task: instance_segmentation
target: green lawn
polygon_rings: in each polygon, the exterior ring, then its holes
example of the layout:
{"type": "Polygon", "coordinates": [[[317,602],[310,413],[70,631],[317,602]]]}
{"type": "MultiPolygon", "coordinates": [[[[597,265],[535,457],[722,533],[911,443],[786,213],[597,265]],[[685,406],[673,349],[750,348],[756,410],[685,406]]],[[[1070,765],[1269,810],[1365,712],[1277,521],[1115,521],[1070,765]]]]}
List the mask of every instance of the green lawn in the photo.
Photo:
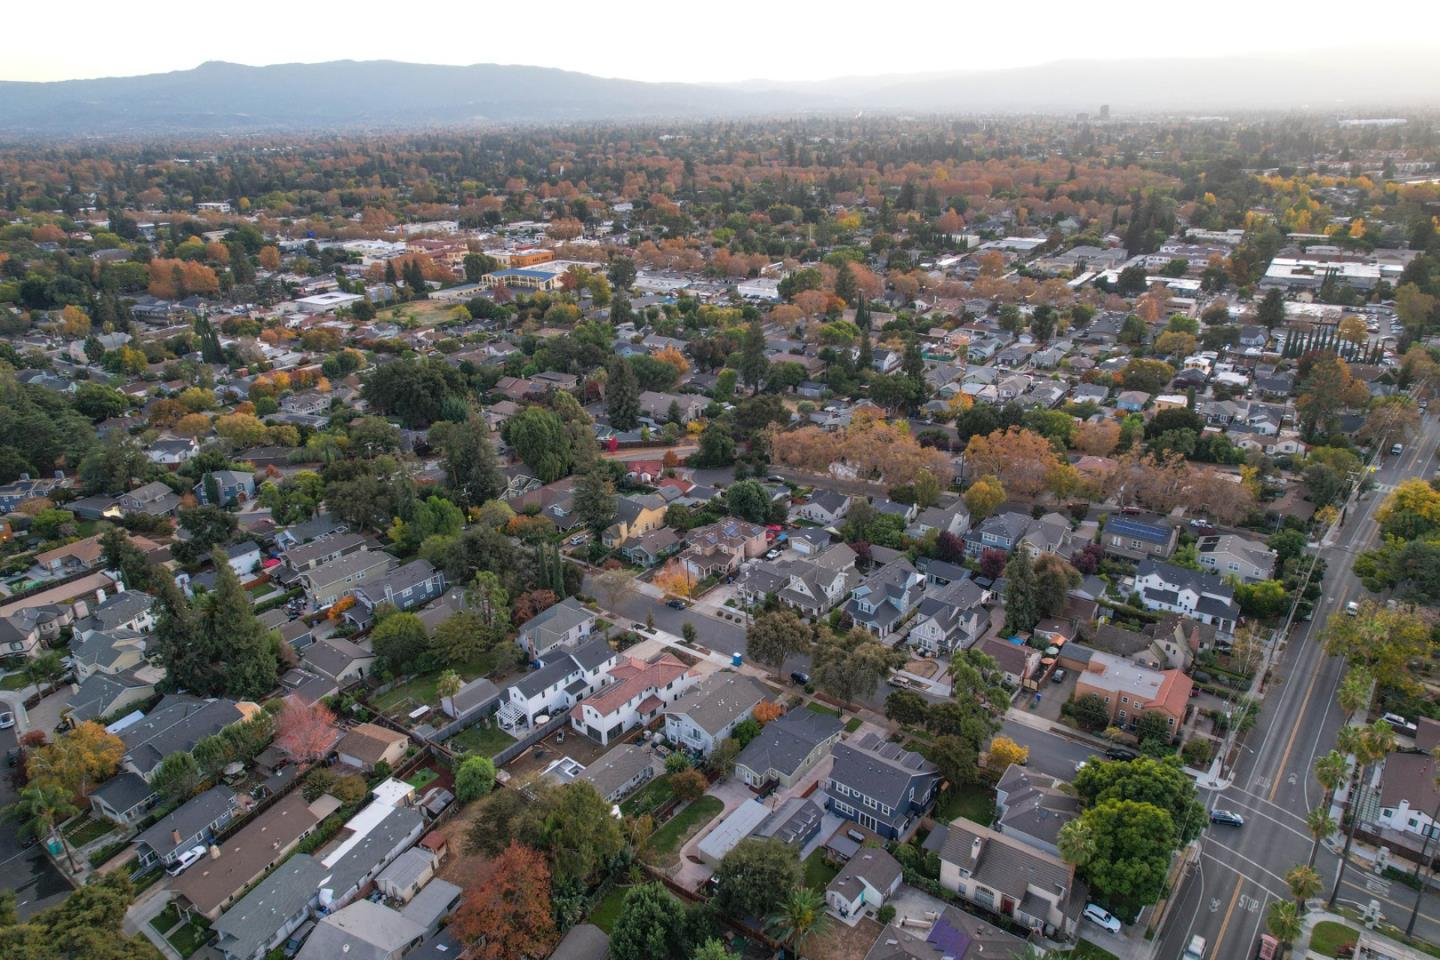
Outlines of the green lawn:
{"type": "Polygon", "coordinates": [[[724,809],[723,800],[707,794],[694,801],[661,827],[651,836],[648,846],[655,854],[666,855],[676,852],[687,839],[708,823],[724,809]]]}
{"type": "Polygon", "coordinates": [[[851,718],[845,725],[844,730],[848,733],[852,733],[859,729],[863,722],[861,718],[857,716],[851,718]]]}
{"type": "Polygon", "coordinates": [[[831,707],[818,701],[810,700],[806,705],[807,709],[820,714],[837,717],[841,717],[841,711],[831,707]]]}
{"type": "Polygon", "coordinates": [[[624,897],[630,888],[622,886],[617,886],[608,892],[604,898],[596,905],[588,920],[609,934],[619,916],[624,897]]]}
{"type": "Polygon", "coordinates": [[[400,712],[407,713],[421,705],[439,706],[436,690],[439,674],[438,673],[420,676],[397,686],[388,692],[371,700],[370,705],[379,712],[389,714],[400,712]]]}
{"type": "Polygon", "coordinates": [[[1075,948],[1070,951],[1068,955],[1076,960],[1119,960],[1114,954],[1084,939],[1080,939],[1075,948]]]}
{"type": "Polygon", "coordinates": [[[423,790],[431,783],[439,778],[439,774],[434,770],[424,767],[408,778],[405,782],[414,788],[417,792],[423,790]]]}
{"type": "Polygon", "coordinates": [[[114,825],[106,821],[92,818],[87,815],[80,820],[64,828],[65,836],[72,846],[81,847],[113,831],[114,825]]]}
{"type": "Polygon", "coordinates": [[[515,739],[497,725],[482,726],[477,724],[462,731],[446,742],[452,750],[462,750],[468,754],[475,754],[492,757],[514,743],[515,739]]]}
{"type": "Polygon", "coordinates": [[[673,795],[669,774],[664,774],[652,780],[621,803],[621,812],[628,816],[638,816],[652,813],[666,803],[673,795]]]}
{"type": "Polygon", "coordinates": [[[1359,935],[1355,929],[1334,921],[1325,920],[1317,923],[1312,933],[1310,944],[1310,951],[1329,957],[1337,956],[1338,948],[1346,944],[1353,944],[1359,935]]]}
{"type": "Polygon", "coordinates": [[[986,826],[990,825],[994,817],[995,796],[994,791],[986,787],[974,785],[959,787],[949,787],[944,790],[937,801],[934,816],[940,822],[949,823],[957,817],[963,817],[986,826]]]}
{"type": "Polygon", "coordinates": [[[180,922],[179,912],[176,904],[172,901],[158,914],[148,924],[158,933],[163,936],[180,922]]]}
{"type": "Polygon", "coordinates": [[[817,849],[803,862],[804,878],[805,886],[822,893],[840,870],[824,858],[822,849],[817,849]]]}
{"type": "Polygon", "coordinates": [[[29,679],[21,672],[8,674],[0,679],[0,689],[11,691],[22,689],[30,684],[29,679]]]}
{"type": "Polygon", "coordinates": [[[187,958],[194,954],[208,939],[210,935],[210,923],[204,919],[196,917],[166,938],[168,943],[183,957],[187,958]]]}

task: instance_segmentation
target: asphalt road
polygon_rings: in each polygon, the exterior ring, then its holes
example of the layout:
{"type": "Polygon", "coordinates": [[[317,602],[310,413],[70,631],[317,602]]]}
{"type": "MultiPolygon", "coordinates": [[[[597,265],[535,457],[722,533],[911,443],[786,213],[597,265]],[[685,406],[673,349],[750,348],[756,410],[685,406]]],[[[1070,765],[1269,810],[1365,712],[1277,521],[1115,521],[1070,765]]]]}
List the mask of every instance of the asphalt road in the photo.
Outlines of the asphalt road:
{"type": "MultiPolygon", "coordinates": [[[[24,849],[18,835],[19,825],[13,820],[0,821],[0,889],[10,889],[16,891],[17,911],[22,919],[63,900],[73,889],[44,854],[39,843],[24,849]]],[[[9,768],[0,763],[0,806],[7,806],[16,799],[9,768]]],[[[0,731],[0,755],[4,755],[17,744],[16,727],[0,731]]]]}
{"type": "MultiPolygon", "coordinates": [[[[1435,467],[1440,424],[1426,416],[1420,437],[1397,458],[1385,457],[1374,477],[1378,488],[1357,503],[1333,545],[1320,550],[1328,567],[1321,601],[1311,622],[1297,625],[1276,669],[1281,681],[1269,691],[1256,725],[1244,742],[1228,790],[1204,795],[1208,807],[1234,810],[1247,820],[1242,829],[1209,825],[1203,838],[1200,860],[1182,882],[1153,956],[1166,959],[1179,957],[1192,934],[1206,937],[1210,956],[1219,960],[1253,956],[1270,902],[1290,896],[1283,877],[1292,866],[1306,862],[1312,845],[1303,816],[1323,799],[1321,789],[1311,774],[1314,759],[1332,749],[1344,717],[1334,701],[1344,664],[1323,654],[1318,639],[1329,616],[1342,611],[1345,603],[1367,595],[1352,569],[1355,556],[1379,542],[1375,511],[1393,486],[1412,477],[1429,478],[1435,467]]],[[[1409,916],[1414,892],[1350,865],[1339,898],[1363,906],[1378,898],[1383,915],[1403,926],[1409,916]]],[[[1440,942],[1440,897],[1426,894],[1415,933],[1431,942],[1440,942]]],[[[1339,858],[1322,846],[1316,864],[1328,895],[1339,868],[1339,858]]]]}

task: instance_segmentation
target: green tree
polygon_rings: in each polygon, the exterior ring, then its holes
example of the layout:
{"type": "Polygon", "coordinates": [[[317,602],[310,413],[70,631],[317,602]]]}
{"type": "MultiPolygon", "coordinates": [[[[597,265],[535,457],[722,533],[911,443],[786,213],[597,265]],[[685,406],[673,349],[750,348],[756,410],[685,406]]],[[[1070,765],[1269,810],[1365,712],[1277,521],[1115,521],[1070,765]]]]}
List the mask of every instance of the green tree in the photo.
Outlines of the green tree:
{"type": "Polygon", "coordinates": [[[789,948],[793,950],[801,947],[813,937],[824,932],[829,924],[824,892],[804,885],[790,889],[780,900],[778,906],[768,919],[767,928],[789,948]]]}
{"type": "Polygon", "coordinates": [[[633,430],[639,425],[640,407],[640,387],[634,368],[623,358],[617,358],[611,363],[605,386],[607,413],[610,424],[614,429],[625,431],[633,430]]]}
{"type": "Polygon", "coordinates": [[[753,620],[746,632],[746,653],[750,659],[768,667],[777,678],[785,663],[790,657],[804,653],[811,644],[813,633],[810,627],[791,610],[787,608],[761,614],[753,620]]]}
{"type": "Polygon", "coordinates": [[[1061,855],[1075,865],[1090,885],[1094,899],[1122,918],[1134,918],[1143,907],[1157,902],[1163,891],[1168,866],[1178,844],[1172,819],[1166,811],[1150,803],[1110,799],[1090,808],[1062,828],[1059,839],[1061,855]]]}
{"type": "Polygon", "coordinates": [[[760,320],[756,318],[749,323],[743,336],[739,372],[742,381],[751,388],[752,392],[756,392],[764,381],[770,365],[765,352],[765,336],[760,320]]]}
{"type": "Polygon", "coordinates": [[[769,916],[778,900],[803,883],[803,873],[795,849],[779,840],[748,838],[741,841],[724,856],[715,875],[717,883],[715,903],[724,914],[742,920],[769,916]]]}
{"type": "Polygon", "coordinates": [[[593,882],[623,848],[625,841],[619,823],[611,814],[611,806],[588,781],[574,781],[556,790],[553,803],[546,809],[534,832],[534,845],[550,854],[557,883],[576,882],[588,885],[593,882]]]}
{"type": "Polygon", "coordinates": [[[57,905],[34,915],[21,923],[0,927],[0,956],[19,960],[160,960],[161,954],[141,935],[127,936],[123,929],[126,912],[134,899],[134,889],[124,870],[96,877],[72,893],[57,905]]]}
{"type": "Polygon", "coordinates": [[[1090,763],[1075,776],[1074,785],[1078,796],[1087,806],[1095,806],[1110,800],[1136,801],[1158,807],[1170,816],[1174,825],[1178,844],[1188,843],[1200,834],[1206,822],[1205,806],[1197,800],[1194,781],[1187,775],[1176,756],[1162,759],[1143,757],[1133,761],[1118,763],[1090,763]]]}
{"type": "Polygon", "coordinates": [[[414,666],[415,662],[429,647],[429,638],[424,624],[417,614],[406,612],[394,612],[383,618],[371,632],[372,647],[377,657],[383,657],[390,670],[398,674],[406,673],[414,666]]]}
{"type": "Polygon", "coordinates": [[[691,956],[691,960],[733,960],[734,956],[721,939],[711,938],[702,942],[691,956]]]}
{"type": "Polygon", "coordinates": [[[1285,320],[1285,307],[1283,293],[1278,289],[1271,289],[1266,293],[1257,310],[1257,320],[1269,330],[1284,324],[1285,320]]]}
{"type": "Polygon", "coordinates": [[[613,523],[617,515],[618,501],[613,484],[602,467],[598,465],[578,476],[574,493],[574,510],[585,526],[597,535],[613,523]]]}
{"type": "Polygon", "coordinates": [[[1266,925],[1269,932],[1280,942],[1282,960],[1285,952],[1288,952],[1290,946],[1300,935],[1302,928],[1300,913],[1295,903],[1285,900],[1278,900],[1270,904],[1266,917],[1266,925]]]}
{"type": "Polygon", "coordinates": [[[699,437],[697,452],[689,458],[690,465],[701,467],[722,467],[734,463],[736,449],[734,440],[729,430],[724,424],[717,422],[710,422],[699,437]]]}
{"type": "Polygon", "coordinates": [[[769,520],[772,510],[772,503],[769,492],[758,480],[741,480],[732,484],[725,490],[725,505],[729,513],[742,519],[757,523],[763,523],[769,520]]]}
{"type": "Polygon", "coordinates": [[[72,871],[78,870],[73,851],[63,832],[56,829],[59,824],[79,813],[67,791],[57,785],[35,782],[22,789],[16,801],[3,809],[4,818],[18,822],[22,833],[42,841],[54,837],[58,838],[67,857],[72,871]]]}
{"type": "Polygon", "coordinates": [[[490,758],[482,756],[472,756],[465,759],[456,771],[455,782],[457,799],[462,803],[468,803],[488,794],[493,788],[496,777],[495,766],[490,758]]]}
{"type": "Polygon", "coordinates": [[[194,794],[202,779],[202,772],[198,763],[191,753],[183,751],[177,751],[166,756],[157,767],[150,782],[153,789],[175,803],[183,802],[194,794]]]}
{"type": "Polygon", "coordinates": [[[1071,714],[1082,729],[1094,733],[1105,729],[1110,724],[1110,713],[1101,696],[1097,694],[1085,694],[1072,701],[1071,714]]]}
{"type": "Polygon", "coordinates": [[[610,936],[610,956],[615,960],[648,960],[661,957],[685,957],[689,952],[687,917],[681,903],[656,881],[631,887],[626,893],[610,936]]]}
{"type": "Polygon", "coordinates": [[[480,415],[472,410],[463,423],[442,422],[434,425],[429,434],[430,443],[441,451],[448,484],[459,498],[462,505],[476,506],[499,497],[506,489],[506,479],[500,468],[489,434],[488,426],[480,415]]]}
{"type": "Polygon", "coordinates": [[[548,483],[567,475],[573,461],[572,438],[560,417],[552,411],[539,405],[531,405],[510,420],[506,426],[506,435],[517,456],[531,468],[542,482],[548,483]]]}
{"type": "Polygon", "coordinates": [[[904,654],[878,640],[862,629],[854,628],[847,635],[822,630],[812,648],[812,677],[816,686],[848,704],[858,698],[872,694],[894,669],[903,664],[904,654]]]}
{"type": "Polygon", "coordinates": [[[901,725],[910,726],[919,725],[925,721],[928,702],[916,692],[897,688],[888,695],[885,702],[885,716],[901,725]]]}
{"type": "Polygon", "coordinates": [[[1027,549],[1021,547],[1013,552],[1005,566],[1006,585],[1004,606],[1006,615],[1005,630],[1010,633],[1031,631],[1041,618],[1042,614],[1035,571],[1027,549]]]}

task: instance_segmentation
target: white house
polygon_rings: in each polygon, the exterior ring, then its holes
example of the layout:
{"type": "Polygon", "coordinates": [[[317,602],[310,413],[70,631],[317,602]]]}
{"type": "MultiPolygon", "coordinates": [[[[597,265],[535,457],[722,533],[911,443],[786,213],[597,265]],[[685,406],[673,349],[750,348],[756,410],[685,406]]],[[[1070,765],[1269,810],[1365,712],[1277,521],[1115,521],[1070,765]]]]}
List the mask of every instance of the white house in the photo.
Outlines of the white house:
{"type": "Polygon", "coordinates": [[[670,741],[700,755],[708,756],[715,746],[731,734],[736,726],[752,716],[755,707],[770,697],[770,691],[757,679],[727,670],[711,674],[678,700],[665,709],[665,737],[670,741]]]}
{"type": "Polygon", "coordinates": [[[1435,759],[1427,753],[1397,753],[1388,755],[1382,772],[1379,823],[1394,830],[1440,839],[1440,827],[1433,819],[1434,812],[1440,808],[1440,790],[1435,783],[1435,759]]]}
{"type": "Polygon", "coordinates": [[[502,727],[513,730],[524,730],[532,726],[540,715],[551,717],[569,710],[582,700],[594,693],[608,680],[610,671],[618,662],[618,656],[603,638],[597,638],[572,651],[562,649],[542,663],[540,667],[514,683],[502,693],[496,717],[502,727]]]}
{"type": "Polygon", "coordinates": [[[1179,613],[1215,626],[1223,634],[1232,634],[1241,614],[1232,589],[1217,576],[1185,568],[1146,557],[1138,566],[1135,584],[1147,609],[1179,613]]]}
{"type": "Polygon", "coordinates": [[[853,924],[868,911],[878,910],[900,885],[903,871],[899,863],[883,849],[874,847],[862,847],[845,865],[825,889],[826,906],[843,922],[853,924]]]}
{"type": "Polygon", "coordinates": [[[629,658],[611,667],[607,684],[571,709],[571,727],[604,745],[636,726],[653,720],[667,704],[673,703],[692,687],[699,675],[670,653],[663,653],[650,662],[629,658]]]}

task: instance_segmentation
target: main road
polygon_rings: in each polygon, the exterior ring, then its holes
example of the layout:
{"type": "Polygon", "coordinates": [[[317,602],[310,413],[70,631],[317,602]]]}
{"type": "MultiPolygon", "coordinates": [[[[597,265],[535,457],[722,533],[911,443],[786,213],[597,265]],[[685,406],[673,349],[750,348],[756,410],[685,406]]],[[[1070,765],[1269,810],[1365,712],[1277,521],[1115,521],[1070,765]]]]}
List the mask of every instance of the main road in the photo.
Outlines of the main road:
{"type": "MultiPolygon", "coordinates": [[[[1353,571],[1354,558],[1380,541],[1375,512],[1393,486],[1409,478],[1428,478],[1435,467],[1440,425],[1425,416],[1419,437],[1398,458],[1385,455],[1373,477],[1377,488],[1355,504],[1334,543],[1319,550],[1327,565],[1322,596],[1311,621],[1297,626],[1274,669],[1275,675],[1255,727],[1242,743],[1227,788],[1204,795],[1209,807],[1238,811],[1246,820],[1244,828],[1210,825],[1201,840],[1199,858],[1181,882],[1153,956],[1167,960],[1180,957],[1192,934],[1205,936],[1214,960],[1253,957],[1269,903],[1290,896],[1283,876],[1293,865],[1306,863],[1312,843],[1303,818],[1324,799],[1311,772],[1315,759],[1333,748],[1344,718],[1334,699],[1343,671],[1343,662],[1324,654],[1319,640],[1328,617],[1341,613],[1347,601],[1363,599],[1365,591],[1353,571]]],[[[1382,914],[1403,926],[1413,903],[1413,890],[1390,883],[1351,864],[1339,899],[1363,906],[1378,899],[1382,914]]],[[[1440,897],[1426,894],[1415,933],[1431,942],[1440,942],[1440,897]]],[[[1323,845],[1316,862],[1328,895],[1339,867],[1339,858],[1323,845]]]]}

